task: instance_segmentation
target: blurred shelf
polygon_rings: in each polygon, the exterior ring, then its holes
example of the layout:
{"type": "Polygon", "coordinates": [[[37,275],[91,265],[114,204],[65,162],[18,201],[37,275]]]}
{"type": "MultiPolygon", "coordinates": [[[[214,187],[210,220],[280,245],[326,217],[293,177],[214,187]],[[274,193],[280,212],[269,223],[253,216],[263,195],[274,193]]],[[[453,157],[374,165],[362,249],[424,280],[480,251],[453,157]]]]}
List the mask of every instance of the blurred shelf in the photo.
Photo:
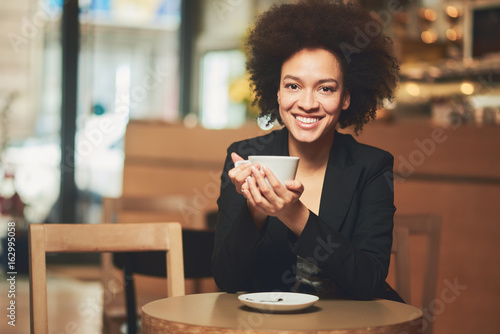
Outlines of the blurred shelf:
{"type": "Polygon", "coordinates": [[[490,82],[495,83],[500,83],[500,56],[493,56],[488,58],[478,59],[467,59],[461,60],[449,59],[445,59],[436,64],[423,63],[403,65],[401,67],[401,81],[407,81],[440,82],[448,82],[459,81],[463,79],[476,80],[487,77],[490,82]]]}

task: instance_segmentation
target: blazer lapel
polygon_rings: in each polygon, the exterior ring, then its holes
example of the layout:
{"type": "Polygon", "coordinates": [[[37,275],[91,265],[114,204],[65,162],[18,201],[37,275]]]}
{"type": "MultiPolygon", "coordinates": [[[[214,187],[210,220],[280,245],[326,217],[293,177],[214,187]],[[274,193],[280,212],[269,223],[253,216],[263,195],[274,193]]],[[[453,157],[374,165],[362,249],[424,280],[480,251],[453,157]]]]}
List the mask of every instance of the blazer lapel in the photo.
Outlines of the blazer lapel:
{"type": "Polygon", "coordinates": [[[334,144],[331,151],[324,181],[319,215],[334,228],[339,229],[350,206],[351,201],[355,191],[362,169],[361,163],[354,163],[351,158],[349,152],[349,148],[350,144],[347,139],[341,134],[335,133],[334,144]]]}

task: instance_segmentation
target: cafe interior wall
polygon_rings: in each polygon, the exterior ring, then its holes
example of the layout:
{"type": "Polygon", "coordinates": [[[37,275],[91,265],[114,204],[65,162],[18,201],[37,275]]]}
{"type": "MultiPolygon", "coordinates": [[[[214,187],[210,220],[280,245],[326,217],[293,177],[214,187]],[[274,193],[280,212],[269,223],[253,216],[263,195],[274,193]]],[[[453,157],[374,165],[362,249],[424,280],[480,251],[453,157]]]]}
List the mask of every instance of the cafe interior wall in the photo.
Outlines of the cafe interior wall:
{"type": "MultiPolygon", "coordinates": [[[[395,103],[389,104],[379,112],[379,120],[368,127],[358,139],[389,150],[395,155],[395,171],[399,172],[396,184],[396,201],[399,213],[435,213],[443,216],[443,237],[440,256],[441,266],[435,307],[445,306],[435,323],[440,333],[464,333],[474,330],[484,333],[494,333],[500,325],[498,315],[500,310],[496,302],[500,296],[499,248],[497,242],[500,232],[497,204],[500,200],[500,155],[498,151],[500,114],[499,58],[493,55],[479,59],[463,59],[469,52],[465,44],[470,43],[470,32],[466,20],[468,4],[483,3],[475,1],[410,1],[391,18],[389,27],[402,63],[402,79],[395,103]],[[434,129],[443,129],[449,139],[428,155],[417,145],[430,138],[434,129]],[[445,303],[442,299],[446,281],[466,286],[452,303],[445,303]],[[403,168],[405,162],[411,161],[410,157],[420,155],[414,152],[424,152],[424,162],[411,165],[413,172],[403,168]],[[456,19],[445,13],[449,4],[463,10],[456,19]]],[[[18,189],[28,203],[27,216],[35,223],[50,217],[51,205],[57,200],[58,188],[59,149],[50,145],[58,135],[58,91],[43,96],[41,83],[58,86],[58,77],[43,70],[59,65],[58,49],[46,50],[44,46],[47,40],[57,40],[58,34],[46,32],[53,27],[44,21],[43,11],[36,0],[0,1],[1,29],[7,38],[0,39],[0,106],[9,105],[8,112],[3,111],[2,118],[1,137],[7,145],[3,158],[7,157],[26,172],[16,174],[16,184],[30,184],[24,189],[18,189]],[[48,112],[40,115],[40,107],[44,102],[55,106],[48,112]],[[30,26],[35,27],[22,36],[21,25],[30,26]],[[15,41],[10,33],[24,37],[15,41]]],[[[254,2],[218,1],[199,1],[200,19],[197,25],[192,62],[191,108],[168,118],[156,115],[152,117],[190,130],[203,129],[202,116],[203,59],[208,53],[238,51],[247,25],[255,14],[267,8],[273,1],[258,1],[254,2]]],[[[119,169],[124,159],[118,154],[113,165],[103,163],[93,180],[103,180],[103,175],[119,175],[116,183],[101,183],[105,189],[97,188],[97,195],[119,195],[121,189],[119,169]]],[[[361,1],[376,11],[388,10],[390,1],[361,1]]],[[[95,222],[100,211],[87,211],[82,218],[85,222],[95,222]]],[[[250,117],[245,126],[255,126],[255,119],[250,117]]],[[[231,135],[237,138],[239,129],[235,128],[231,135]]],[[[92,190],[87,183],[82,191],[92,190]]],[[[0,184],[3,190],[6,183],[4,178],[0,184]]],[[[488,1],[496,5],[500,1],[488,1]]]]}

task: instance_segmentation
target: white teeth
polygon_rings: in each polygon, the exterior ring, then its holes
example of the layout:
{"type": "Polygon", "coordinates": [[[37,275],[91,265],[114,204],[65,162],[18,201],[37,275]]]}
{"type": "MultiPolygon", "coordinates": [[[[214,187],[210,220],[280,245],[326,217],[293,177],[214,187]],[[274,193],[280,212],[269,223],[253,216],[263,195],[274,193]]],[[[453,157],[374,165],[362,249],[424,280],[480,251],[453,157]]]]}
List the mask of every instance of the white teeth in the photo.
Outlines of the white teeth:
{"type": "Polygon", "coordinates": [[[295,116],[295,118],[299,121],[303,123],[310,124],[318,122],[321,119],[317,118],[311,118],[299,116],[295,116]]]}

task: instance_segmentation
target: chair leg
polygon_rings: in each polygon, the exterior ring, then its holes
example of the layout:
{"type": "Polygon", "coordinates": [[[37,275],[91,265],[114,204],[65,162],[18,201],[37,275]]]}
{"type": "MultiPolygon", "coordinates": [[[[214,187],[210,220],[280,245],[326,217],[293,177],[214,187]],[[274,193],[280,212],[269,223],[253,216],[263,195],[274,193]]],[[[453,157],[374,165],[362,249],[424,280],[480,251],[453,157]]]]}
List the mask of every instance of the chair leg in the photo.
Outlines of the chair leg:
{"type": "Polygon", "coordinates": [[[135,288],[134,283],[133,274],[130,270],[130,266],[125,266],[123,269],[124,276],[125,292],[125,296],[127,320],[127,334],[137,334],[137,311],[135,293],[135,288]]]}
{"type": "Polygon", "coordinates": [[[104,314],[103,313],[102,326],[102,333],[105,334],[121,334],[121,326],[123,322],[122,322],[117,319],[111,319],[104,314]]]}

